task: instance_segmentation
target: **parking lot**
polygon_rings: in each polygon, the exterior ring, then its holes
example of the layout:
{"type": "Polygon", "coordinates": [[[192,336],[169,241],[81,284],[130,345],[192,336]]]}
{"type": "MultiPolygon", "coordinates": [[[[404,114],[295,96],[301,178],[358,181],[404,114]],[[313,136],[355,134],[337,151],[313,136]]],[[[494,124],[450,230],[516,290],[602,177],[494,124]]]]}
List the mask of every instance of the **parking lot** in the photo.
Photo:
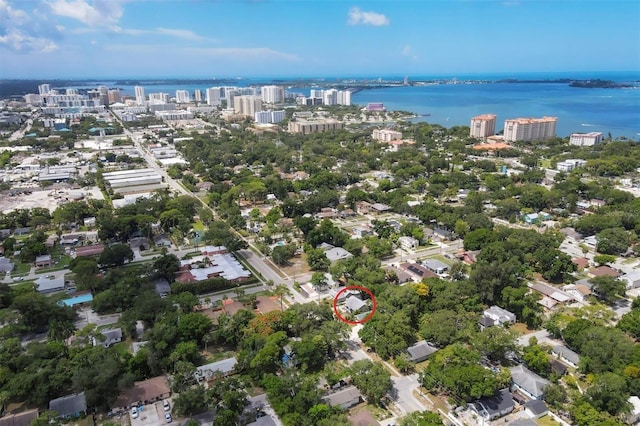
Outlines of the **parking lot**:
{"type": "Polygon", "coordinates": [[[160,401],[150,405],[145,405],[138,408],[139,413],[136,419],[131,418],[131,409],[129,409],[129,414],[132,426],[158,426],[163,425],[167,423],[165,419],[165,412],[163,408],[162,401],[160,401]]]}

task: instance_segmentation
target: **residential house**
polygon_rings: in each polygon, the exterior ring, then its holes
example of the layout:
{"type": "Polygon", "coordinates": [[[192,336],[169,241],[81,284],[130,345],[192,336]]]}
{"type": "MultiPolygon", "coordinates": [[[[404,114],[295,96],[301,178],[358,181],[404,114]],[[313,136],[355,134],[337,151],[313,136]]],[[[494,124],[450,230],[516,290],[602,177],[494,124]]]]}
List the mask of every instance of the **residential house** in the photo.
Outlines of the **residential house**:
{"type": "Polygon", "coordinates": [[[87,217],[83,219],[83,225],[86,227],[91,228],[96,226],[96,218],[94,217],[87,217]]]}
{"type": "Polygon", "coordinates": [[[588,296],[592,294],[592,292],[588,286],[582,284],[574,283],[575,284],[570,284],[563,286],[562,290],[571,296],[577,301],[581,302],[585,302],[587,300],[588,296]]]}
{"type": "Polygon", "coordinates": [[[438,348],[434,347],[424,340],[422,340],[417,342],[413,345],[407,348],[407,352],[409,356],[409,360],[416,363],[421,362],[427,359],[437,351],[438,351],[438,348]]]}
{"type": "Polygon", "coordinates": [[[368,307],[366,302],[362,300],[362,299],[355,295],[349,295],[345,301],[344,306],[347,311],[352,314],[356,314],[361,312],[368,307]]]}
{"type": "Polygon", "coordinates": [[[39,412],[37,408],[17,413],[9,413],[0,418],[0,426],[29,426],[34,423],[38,416],[39,412]]]}
{"type": "Polygon", "coordinates": [[[536,399],[525,402],[524,407],[525,407],[525,411],[529,416],[531,418],[540,418],[548,413],[548,408],[544,401],[536,399]]]}
{"type": "Polygon", "coordinates": [[[36,280],[35,279],[36,290],[41,293],[46,294],[55,293],[53,292],[63,291],[65,287],[64,278],[54,278],[52,279],[42,276],[36,280]]]}
{"type": "Polygon", "coordinates": [[[354,406],[361,402],[362,396],[359,390],[354,386],[349,386],[336,392],[326,396],[322,398],[327,404],[333,407],[338,407],[341,409],[347,409],[354,406]]]}
{"type": "Polygon", "coordinates": [[[171,245],[171,241],[169,237],[165,234],[159,234],[155,236],[154,235],[153,240],[155,245],[159,247],[170,247],[171,245]]]}
{"type": "Polygon", "coordinates": [[[405,270],[392,267],[386,269],[388,279],[392,279],[394,274],[398,284],[403,284],[407,282],[413,281],[413,277],[410,273],[405,270]]]}
{"type": "Polygon", "coordinates": [[[378,213],[378,214],[386,212],[391,210],[391,206],[381,203],[375,203],[370,205],[370,210],[374,213],[378,213]]]}
{"type": "Polygon", "coordinates": [[[225,254],[227,253],[227,250],[225,246],[214,246],[209,245],[205,246],[200,249],[201,255],[206,256],[212,256],[216,255],[225,254]]]}
{"type": "Polygon", "coordinates": [[[371,204],[365,201],[360,201],[355,204],[356,209],[356,212],[361,215],[365,215],[369,213],[371,208],[371,204]]]}
{"type": "Polygon", "coordinates": [[[151,249],[151,243],[149,239],[145,237],[134,237],[129,240],[129,246],[133,249],[137,249],[142,251],[151,249]]]}
{"type": "Polygon", "coordinates": [[[523,215],[523,219],[526,223],[531,224],[537,224],[544,221],[549,220],[551,216],[548,214],[544,212],[541,212],[537,213],[531,213],[523,215]]]}
{"type": "Polygon", "coordinates": [[[218,376],[223,377],[230,375],[235,369],[238,360],[234,357],[225,359],[198,367],[197,366],[194,376],[197,381],[201,381],[203,380],[210,381],[218,376]]]}
{"type": "Polygon", "coordinates": [[[141,403],[145,405],[171,397],[171,393],[166,376],[158,376],[146,380],[134,383],[133,387],[129,388],[121,393],[118,398],[116,407],[129,407],[133,404],[141,403]]]}
{"type": "Polygon", "coordinates": [[[561,304],[570,302],[574,300],[572,296],[567,293],[560,290],[550,285],[540,282],[538,282],[531,286],[532,290],[536,291],[542,295],[542,299],[537,303],[539,303],[548,308],[552,307],[559,303],[561,304]]]}
{"type": "Polygon", "coordinates": [[[328,260],[333,263],[339,260],[348,259],[354,256],[351,253],[341,247],[334,247],[325,251],[325,254],[328,260]]]}
{"type": "Polygon", "coordinates": [[[509,389],[502,389],[496,395],[480,399],[470,404],[470,408],[474,411],[481,417],[486,420],[494,420],[504,416],[512,412],[515,407],[515,404],[509,389]]]}
{"type": "Polygon", "coordinates": [[[480,323],[481,327],[496,326],[502,326],[512,324],[516,322],[516,315],[498,306],[494,305],[484,311],[480,323]]]}
{"type": "Polygon", "coordinates": [[[105,348],[109,348],[112,344],[118,343],[122,341],[123,334],[121,328],[116,328],[114,329],[105,329],[100,332],[104,338],[104,340],[101,338],[92,337],[92,343],[94,347],[100,344],[105,348]]]}
{"type": "Polygon", "coordinates": [[[627,289],[632,289],[640,287],[640,271],[635,270],[629,273],[623,274],[625,275],[620,276],[620,279],[626,282],[626,285],[627,289]]]}
{"type": "Polygon", "coordinates": [[[54,399],[49,402],[49,411],[55,412],[57,418],[64,418],[68,419],[85,415],[87,411],[87,407],[85,393],[81,391],[81,393],[67,395],[59,398],[54,399]]]}
{"type": "Polygon", "coordinates": [[[60,237],[60,244],[63,245],[73,245],[78,244],[82,236],[78,234],[65,234],[60,237]]]}
{"type": "Polygon", "coordinates": [[[8,259],[4,257],[0,257],[0,272],[7,273],[9,273],[14,270],[15,264],[13,263],[8,259]]]}
{"type": "Polygon", "coordinates": [[[589,277],[610,276],[616,278],[620,277],[620,272],[606,265],[605,265],[590,269],[588,272],[589,277]]]}
{"type": "Polygon", "coordinates": [[[419,240],[410,236],[402,236],[398,238],[398,243],[401,248],[407,250],[413,249],[419,246],[419,240]]]}
{"type": "Polygon", "coordinates": [[[373,231],[368,227],[362,226],[355,226],[351,231],[353,235],[354,238],[362,238],[368,236],[373,235],[373,231]]]}
{"type": "Polygon", "coordinates": [[[421,265],[414,263],[407,263],[400,264],[400,267],[410,273],[415,277],[415,281],[420,281],[424,278],[438,277],[435,273],[429,270],[421,265]]]}
{"type": "Polygon", "coordinates": [[[42,255],[36,256],[35,260],[34,265],[38,268],[50,267],[53,263],[52,258],[50,254],[45,254],[47,255],[42,255]]]}
{"type": "Polygon", "coordinates": [[[571,367],[578,368],[579,363],[580,359],[579,355],[575,352],[563,345],[557,345],[552,348],[552,353],[556,355],[560,360],[571,367]]]}
{"type": "Polygon", "coordinates": [[[587,258],[583,257],[572,258],[572,263],[576,265],[577,270],[580,271],[585,269],[589,267],[589,261],[587,258]]]}
{"type": "Polygon", "coordinates": [[[31,228],[29,227],[18,227],[20,228],[16,228],[13,232],[14,235],[17,236],[27,235],[31,233],[31,228]]]}
{"type": "Polygon", "coordinates": [[[439,275],[445,274],[449,269],[449,265],[448,265],[441,261],[436,259],[427,259],[422,262],[423,266],[424,266],[431,271],[439,275]]]}
{"type": "Polygon", "coordinates": [[[455,233],[446,229],[438,228],[437,228],[433,230],[433,237],[441,241],[447,241],[455,239],[455,233]]]}
{"type": "Polygon", "coordinates": [[[522,365],[519,365],[510,369],[513,385],[513,390],[519,392],[532,399],[542,399],[544,395],[544,390],[550,383],[550,382],[531,371],[522,365]]]}
{"type": "Polygon", "coordinates": [[[91,245],[77,247],[73,249],[72,256],[77,258],[80,257],[95,257],[101,255],[104,250],[104,244],[93,244],[91,245]]]}
{"type": "Polygon", "coordinates": [[[154,290],[162,299],[170,294],[171,294],[171,287],[169,283],[166,279],[160,278],[162,279],[158,279],[153,282],[154,286],[154,290]]]}

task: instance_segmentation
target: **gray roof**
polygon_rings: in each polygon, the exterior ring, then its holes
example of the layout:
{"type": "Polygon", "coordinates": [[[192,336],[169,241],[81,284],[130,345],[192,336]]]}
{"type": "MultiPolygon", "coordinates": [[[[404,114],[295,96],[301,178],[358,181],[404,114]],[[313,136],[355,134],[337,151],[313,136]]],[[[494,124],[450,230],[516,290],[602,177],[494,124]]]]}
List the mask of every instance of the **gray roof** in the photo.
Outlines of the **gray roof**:
{"type": "Polygon", "coordinates": [[[56,291],[64,289],[64,278],[60,278],[48,279],[45,277],[40,277],[34,282],[37,286],[37,291],[44,293],[56,291]]]}
{"type": "Polygon", "coordinates": [[[114,343],[120,342],[123,336],[121,328],[116,328],[114,329],[110,329],[102,330],[101,333],[105,338],[104,342],[101,343],[106,346],[110,346],[114,343]]]}
{"type": "Polygon", "coordinates": [[[552,352],[564,358],[575,365],[579,365],[580,358],[578,354],[565,346],[561,345],[557,345],[552,348],[552,352]]]}
{"type": "Polygon", "coordinates": [[[4,257],[0,257],[0,271],[3,272],[11,272],[14,268],[14,263],[13,263],[8,259],[4,257]]]}
{"type": "Polygon", "coordinates": [[[259,417],[253,422],[248,424],[246,425],[248,426],[277,426],[276,422],[268,415],[263,415],[265,416],[259,417]]]}
{"type": "Polygon", "coordinates": [[[498,394],[490,397],[486,397],[476,401],[473,404],[477,412],[490,418],[495,418],[505,414],[511,411],[515,408],[511,393],[508,389],[503,389],[498,392],[498,394]]]}
{"type": "Polygon", "coordinates": [[[224,375],[231,373],[234,369],[237,363],[237,359],[235,357],[231,357],[223,360],[201,366],[197,367],[195,372],[196,378],[202,378],[209,379],[214,377],[215,373],[219,372],[224,375]]]}
{"type": "Polygon", "coordinates": [[[523,405],[527,408],[536,416],[542,415],[548,411],[548,408],[543,400],[530,400],[523,405]]]}
{"type": "Polygon", "coordinates": [[[358,311],[364,307],[365,305],[366,307],[366,302],[365,302],[359,298],[353,295],[352,295],[347,298],[345,302],[345,306],[349,311],[353,312],[358,311]]]}
{"type": "Polygon", "coordinates": [[[424,340],[422,340],[407,348],[408,355],[411,361],[416,362],[420,362],[426,359],[431,355],[437,351],[438,349],[432,346],[424,340]]]}
{"type": "Polygon", "coordinates": [[[545,387],[550,384],[550,382],[531,371],[522,365],[518,365],[510,370],[514,384],[515,384],[536,398],[543,395],[545,387]]]}
{"type": "Polygon", "coordinates": [[[353,257],[351,253],[344,249],[340,247],[335,247],[325,251],[325,254],[328,260],[332,262],[335,261],[343,259],[347,259],[353,257]]]}
{"type": "Polygon", "coordinates": [[[449,269],[449,265],[439,260],[435,259],[427,259],[423,261],[423,265],[427,268],[433,271],[442,269],[446,270],[449,269]]]}
{"type": "Polygon", "coordinates": [[[77,415],[81,413],[86,412],[87,408],[85,393],[81,392],[82,393],[68,395],[49,401],[49,410],[57,413],[58,417],[65,417],[77,415]]]}
{"type": "Polygon", "coordinates": [[[332,394],[328,395],[323,398],[329,405],[334,406],[339,406],[347,403],[354,400],[362,397],[360,391],[354,386],[349,386],[332,394]]]}

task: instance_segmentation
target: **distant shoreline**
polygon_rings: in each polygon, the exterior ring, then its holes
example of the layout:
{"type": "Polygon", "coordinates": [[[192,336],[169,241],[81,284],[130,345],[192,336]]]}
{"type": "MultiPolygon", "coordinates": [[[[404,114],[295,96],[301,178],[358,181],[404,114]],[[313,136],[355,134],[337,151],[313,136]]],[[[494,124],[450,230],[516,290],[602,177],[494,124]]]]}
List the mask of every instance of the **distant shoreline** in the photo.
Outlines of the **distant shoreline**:
{"type": "Polygon", "coordinates": [[[314,87],[321,88],[333,88],[357,92],[361,90],[385,88],[436,85],[495,84],[565,84],[577,88],[605,88],[609,89],[624,88],[640,88],[640,80],[634,80],[626,82],[617,82],[612,80],[595,78],[591,79],[582,78],[578,79],[564,77],[545,79],[521,79],[517,78],[497,79],[420,79],[411,81],[384,79],[353,79],[329,80],[320,78],[290,79],[261,79],[257,78],[245,79],[234,78],[212,79],[96,79],[6,79],[0,80],[0,98],[7,98],[24,95],[28,93],[37,93],[37,86],[45,81],[54,87],[62,88],[83,85],[88,86],[108,82],[111,88],[126,86],[181,86],[198,85],[214,87],[224,85],[246,87],[250,86],[279,85],[291,89],[314,87]]]}

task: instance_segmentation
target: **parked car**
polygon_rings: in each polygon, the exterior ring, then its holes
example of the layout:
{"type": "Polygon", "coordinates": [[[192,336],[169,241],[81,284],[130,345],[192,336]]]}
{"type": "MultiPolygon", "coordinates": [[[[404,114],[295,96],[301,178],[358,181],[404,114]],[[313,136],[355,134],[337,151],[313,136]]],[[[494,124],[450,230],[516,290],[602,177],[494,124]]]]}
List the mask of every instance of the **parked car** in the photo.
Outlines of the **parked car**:
{"type": "Polygon", "coordinates": [[[167,400],[163,400],[163,407],[165,412],[171,411],[170,410],[170,405],[168,401],[167,400]]]}
{"type": "Polygon", "coordinates": [[[131,416],[134,420],[135,419],[138,417],[139,413],[137,407],[133,406],[132,408],[131,406],[131,416]]]}
{"type": "Polygon", "coordinates": [[[165,419],[167,423],[171,423],[172,421],[172,417],[170,413],[168,412],[166,412],[165,415],[165,419]]]}

